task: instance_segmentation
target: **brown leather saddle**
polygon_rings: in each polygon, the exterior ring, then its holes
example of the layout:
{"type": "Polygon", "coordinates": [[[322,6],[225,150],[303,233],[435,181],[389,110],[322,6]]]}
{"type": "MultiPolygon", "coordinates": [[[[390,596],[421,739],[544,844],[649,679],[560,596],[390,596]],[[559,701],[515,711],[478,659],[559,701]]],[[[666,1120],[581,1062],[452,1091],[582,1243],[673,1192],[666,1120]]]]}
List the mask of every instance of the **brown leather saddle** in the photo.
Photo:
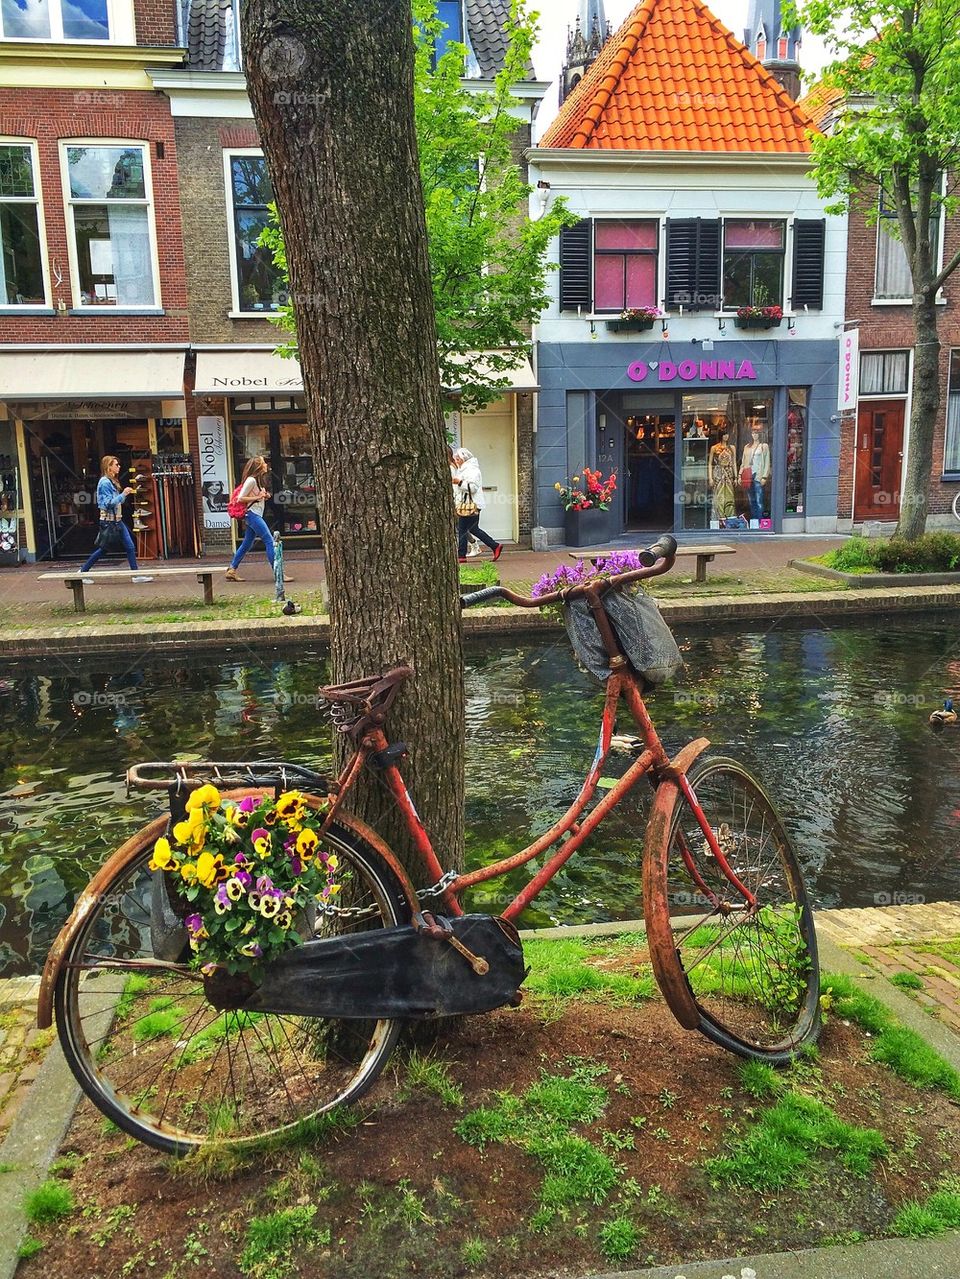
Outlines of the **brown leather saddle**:
{"type": "Polygon", "coordinates": [[[338,731],[358,740],[372,728],[382,727],[402,683],[414,674],[413,666],[405,665],[376,676],[365,677],[344,684],[321,687],[318,691],[321,698],[330,703],[330,712],[338,731]]]}

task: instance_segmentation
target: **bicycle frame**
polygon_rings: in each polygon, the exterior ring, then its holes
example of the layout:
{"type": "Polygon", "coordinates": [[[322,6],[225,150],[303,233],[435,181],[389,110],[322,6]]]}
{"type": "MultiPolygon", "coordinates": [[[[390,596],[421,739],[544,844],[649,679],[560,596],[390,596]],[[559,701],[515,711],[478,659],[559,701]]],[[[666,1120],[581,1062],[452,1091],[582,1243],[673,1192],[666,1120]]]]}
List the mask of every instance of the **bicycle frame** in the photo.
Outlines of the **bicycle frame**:
{"type": "MultiPolygon", "coordinates": [[[[706,818],[685,775],[685,769],[710,743],[701,738],[683,750],[674,769],[643,701],[637,676],[628,668],[612,674],[607,682],[601,728],[594,760],[577,797],[557,823],[520,852],[479,869],[457,875],[440,894],[450,914],[463,915],[458,896],[464,890],[497,877],[527,863],[555,845],[556,851],[500,914],[505,920],[514,921],[643,776],[649,776],[654,787],[667,777],[683,791],[713,857],[728,880],[744,898],[750,910],[756,898],[738,879],[706,818]],[[643,737],[644,749],[626,772],[581,822],[581,818],[593,798],[610,751],[616,716],[621,699],[625,701],[643,737]]],[[[383,781],[397,804],[413,844],[435,888],[444,878],[444,871],[397,765],[390,762],[382,771],[383,781]]],[[[334,798],[324,826],[331,824],[370,757],[389,748],[389,742],[382,728],[375,728],[364,736],[334,785],[334,798]]],[[[716,903],[715,893],[705,884],[684,841],[680,850],[688,869],[708,900],[716,903]]]]}

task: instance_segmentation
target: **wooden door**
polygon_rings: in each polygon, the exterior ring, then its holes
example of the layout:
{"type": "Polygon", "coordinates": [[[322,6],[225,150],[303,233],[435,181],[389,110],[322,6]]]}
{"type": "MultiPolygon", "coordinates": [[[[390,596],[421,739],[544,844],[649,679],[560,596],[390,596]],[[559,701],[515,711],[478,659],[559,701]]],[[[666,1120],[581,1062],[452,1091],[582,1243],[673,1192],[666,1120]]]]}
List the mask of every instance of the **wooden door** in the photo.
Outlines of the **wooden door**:
{"type": "Polygon", "coordinates": [[[899,517],[904,425],[904,402],[900,400],[862,402],[858,414],[856,445],[854,520],[866,519],[895,520],[899,517]]]}
{"type": "Polygon", "coordinates": [[[463,415],[461,422],[462,443],[475,454],[480,466],[486,504],[481,514],[480,527],[499,541],[513,542],[517,540],[517,491],[516,438],[513,395],[495,401],[474,415],[463,415]]]}

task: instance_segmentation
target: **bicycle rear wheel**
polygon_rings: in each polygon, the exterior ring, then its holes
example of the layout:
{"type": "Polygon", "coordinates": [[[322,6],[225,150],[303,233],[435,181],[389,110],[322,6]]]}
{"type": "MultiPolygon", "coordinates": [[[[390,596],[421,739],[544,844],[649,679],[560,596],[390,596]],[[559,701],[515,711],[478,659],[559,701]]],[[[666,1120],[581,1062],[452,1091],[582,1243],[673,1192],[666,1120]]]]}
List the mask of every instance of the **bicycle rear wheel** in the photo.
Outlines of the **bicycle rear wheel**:
{"type": "MultiPolygon", "coordinates": [[[[65,1057],[84,1091],[97,1107],[127,1133],[164,1152],[182,1155],[209,1141],[238,1145],[259,1141],[293,1129],[340,1104],[355,1100],[373,1083],[391,1053],[402,1025],[399,1020],[346,1020],[245,1012],[214,1007],[205,995],[201,976],[182,961],[157,961],[151,941],[152,875],[147,866],[152,852],[152,837],[120,867],[102,891],[65,955],[55,990],[56,1021],[65,1057]]],[[[330,937],[408,923],[409,911],[396,877],[379,856],[346,828],[336,825],[323,837],[327,848],[339,856],[342,891],[336,908],[317,916],[312,935],[330,937]]]]}
{"type": "Polygon", "coordinates": [[[795,854],[774,806],[755,777],[734,760],[716,758],[700,761],[688,775],[694,794],[735,876],[757,898],[755,907],[723,872],[685,795],[677,789],[667,821],[649,827],[644,862],[644,900],[651,959],[664,996],[683,1025],[697,1029],[724,1048],[742,1056],[781,1065],[790,1061],[819,1031],[819,969],[812,913],[795,854]]]}

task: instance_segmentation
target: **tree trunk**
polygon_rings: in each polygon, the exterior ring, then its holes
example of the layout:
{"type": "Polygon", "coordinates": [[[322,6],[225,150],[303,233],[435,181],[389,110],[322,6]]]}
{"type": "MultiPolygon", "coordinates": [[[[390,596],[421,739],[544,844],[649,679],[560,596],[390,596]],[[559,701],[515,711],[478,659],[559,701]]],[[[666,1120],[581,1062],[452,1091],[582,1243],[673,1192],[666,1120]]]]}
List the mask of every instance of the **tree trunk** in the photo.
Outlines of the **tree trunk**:
{"type": "MultiPolygon", "coordinates": [[[[407,740],[412,755],[403,768],[422,818],[444,863],[458,865],[462,852],[464,756],[462,642],[454,545],[452,497],[441,405],[434,313],[413,112],[413,45],[410,4],[343,0],[245,0],[241,15],[247,81],[284,233],[315,458],[330,605],[332,678],[337,683],[411,661],[416,672],[397,701],[389,725],[391,740],[407,740]]],[[[368,773],[355,793],[354,810],[373,823],[409,865],[412,859],[395,807],[368,773]]]]}
{"type": "Polygon", "coordinates": [[[913,309],[915,341],[910,428],[897,534],[909,540],[915,540],[925,532],[932,467],[934,430],[941,404],[939,377],[940,342],[938,335],[936,305],[933,293],[915,293],[913,309]]]}

